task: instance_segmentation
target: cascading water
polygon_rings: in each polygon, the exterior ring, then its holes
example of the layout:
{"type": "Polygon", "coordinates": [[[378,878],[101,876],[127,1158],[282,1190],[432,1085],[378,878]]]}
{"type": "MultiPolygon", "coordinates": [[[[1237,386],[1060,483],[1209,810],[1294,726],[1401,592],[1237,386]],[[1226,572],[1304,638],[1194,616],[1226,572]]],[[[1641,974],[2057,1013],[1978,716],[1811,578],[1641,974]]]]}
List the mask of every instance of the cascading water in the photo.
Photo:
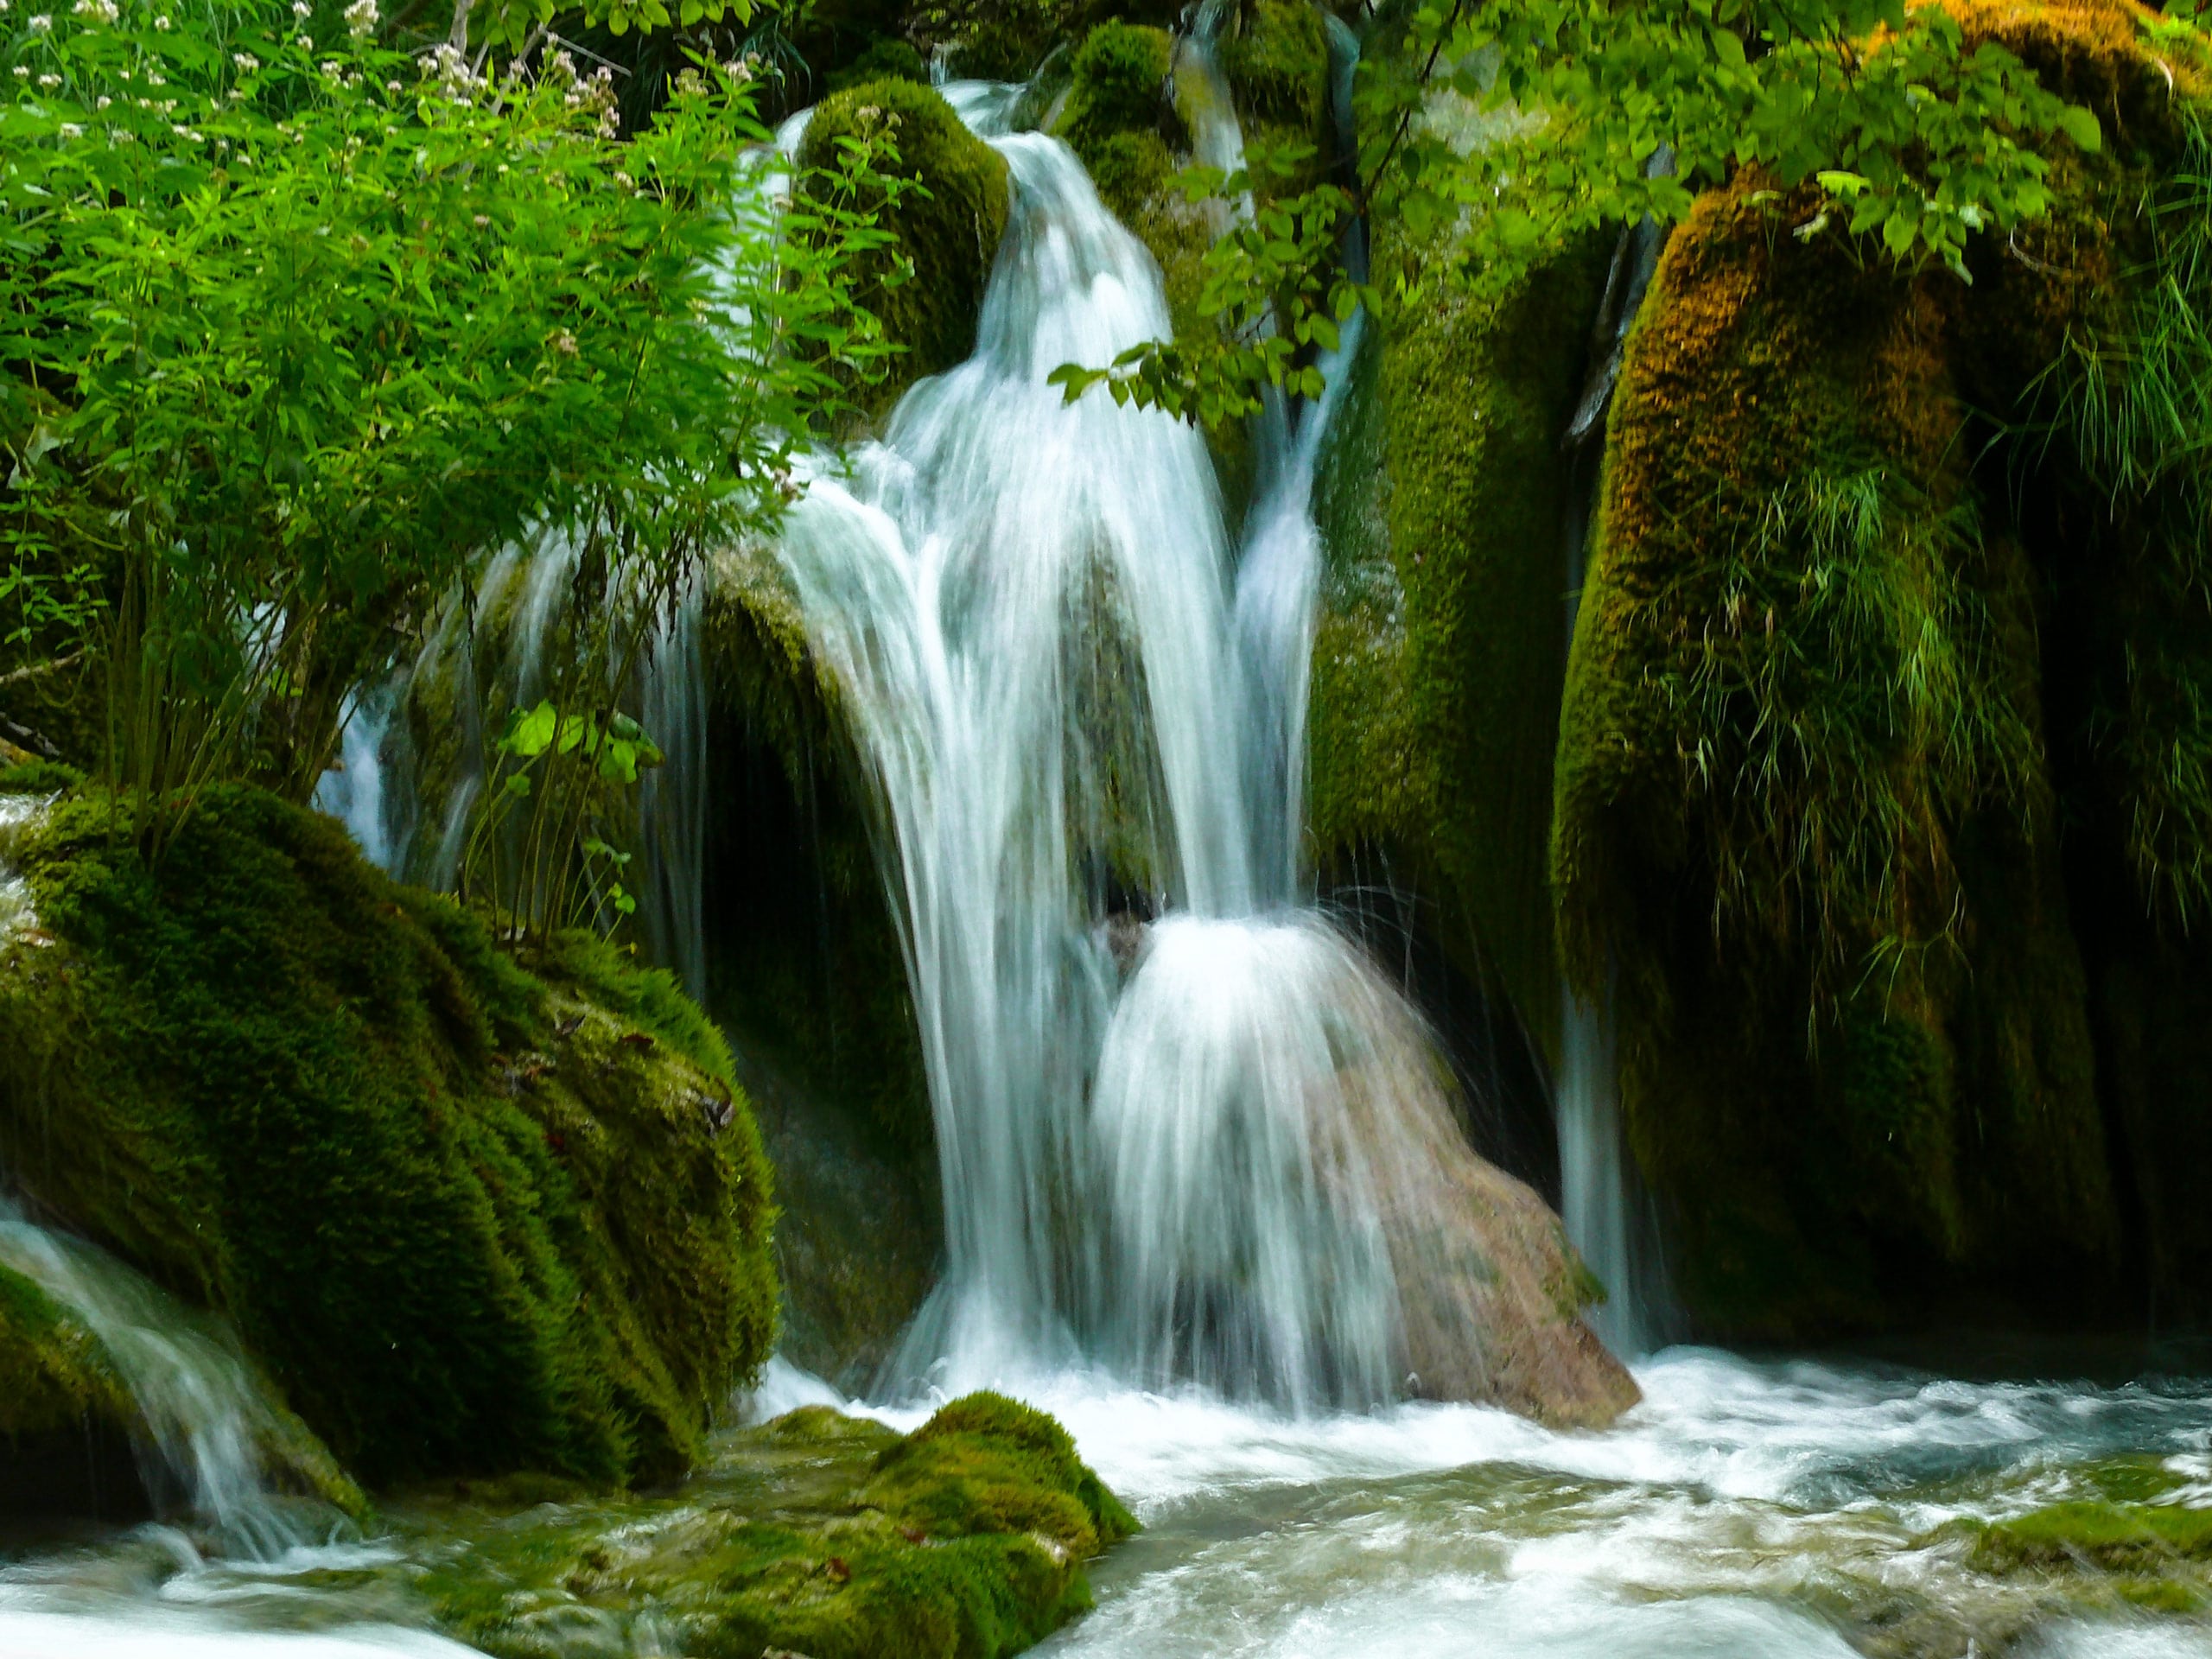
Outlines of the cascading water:
{"type": "Polygon", "coordinates": [[[0,1196],[0,1264],[33,1282],[80,1324],[114,1366],[136,1406],[146,1435],[140,1456],[149,1491],[178,1497],[207,1522],[228,1550],[263,1558],[304,1541],[306,1531],[270,1495],[269,1449],[287,1437],[283,1419],[232,1342],[210,1319],[193,1314],[140,1274],[86,1242],[35,1224],[12,1200],[0,1196]]]}
{"type": "Polygon", "coordinates": [[[1148,1382],[1186,1377],[1301,1408],[1386,1400],[1440,1352],[1479,1357],[1487,1306],[1434,1270],[1478,1166],[1456,1135],[1448,1084],[1418,1019],[1351,944],[1299,899],[1300,763],[1319,549],[1307,506],[1315,448],[1330,404],[1262,423],[1262,487],[1241,559],[1232,559],[1208,453],[1190,427],[1093,397],[1068,408],[1045,377],[1062,362],[1102,362],[1170,328],[1157,268],[1101,204],[1074,156],[1050,137],[994,133],[1005,100],[947,93],[1008,163],[1011,214],[969,361],[911,390],[880,442],[814,474],[780,547],[815,647],[838,676],[887,812],[886,876],[904,931],[942,1158],[949,1268],[898,1363],[957,1387],[1083,1356],[1148,1382]]]}
{"type": "MultiPolygon", "coordinates": [[[[1561,1217],[1573,1247],[1607,1289],[1607,1300],[1586,1317],[1610,1347],[1627,1357],[1648,1355],[1667,1339],[1675,1322],[1650,1200],[1634,1164],[1620,1110],[1615,1018],[1610,985],[1593,1005],[1561,984],[1561,1063],[1554,1094],[1561,1173],[1561,1217]]],[[[1572,645],[1593,516],[1606,420],[1629,333],[1653,276],[1664,236],[1659,226],[1647,219],[1622,234],[1592,334],[1589,378],[1565,439],[1577,486],[1570,492],[1566,536],[1566,630],[1572,645]]],[[[1662,149],[1650,163],[1653,172],[1672,171],[1671,152],[1662,149]]]]}

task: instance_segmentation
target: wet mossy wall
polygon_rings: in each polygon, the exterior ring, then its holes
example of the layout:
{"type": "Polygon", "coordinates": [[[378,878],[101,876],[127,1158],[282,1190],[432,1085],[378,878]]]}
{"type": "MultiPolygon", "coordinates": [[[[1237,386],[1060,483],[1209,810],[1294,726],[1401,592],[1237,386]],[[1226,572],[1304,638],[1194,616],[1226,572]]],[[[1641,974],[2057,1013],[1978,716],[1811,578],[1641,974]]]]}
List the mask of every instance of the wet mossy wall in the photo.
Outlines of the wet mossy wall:
{"type": "Polygon", "coordinates": [[[701,635],[708,689],[713,812],[706,871],[709,1003],[732,1035],[779,1178],[778,1266],[788,1314],[784,1351],[796,1362],[852,1389],[865,1389],[933,1282],[942,1243],[934,1135],[905,961],[877,860],[865,775],[837,711],[837,693],[807,647],[802,620],[770,551],[732,550],[715,562],[701,635]]]}
{"type": "MultiPolygon", "coordinates": [[[[2108,495],[2092,510],[2065,454],[2072,438],[2037,409],[2067,334],[2101,327],[2136,276],[2144,202],[2175,162],[2178,91],[2138,43],[2138,13],[2119,5],[1967,10],[1968,29],[2004,40],[2104,121],[2105,153],[2059,159],[2057,213],[2012,243],[1978,247],[1973,289],[1942,273],[1903,276],[1827,237],[1790,234],[1814,210],[1753,176],[1706,198],[1672,238],[1626,355],[1562,722],[1552,875],[1565,965],[1585,995],[1617,987],[1630,1142],[1668,1211],[1678,1285],[1708,1330],[1794,1338],[1918,1314],[1967,1285],[2035,1315],[2114,1318],[2141,1287],[2119,1276],[2136,1206],[2113,1025],[2158,1018],[2137,994],[2108,995],[2116,853],[2107,825],[2133,785],[2113,772],[2112,720],[2063,655],[2109,626],[2139,641],[2125,582],[2082,581],[2125,511],[2108,495]]],[[[2140,886],[2122,901],[2139,917],[2156,897],[2140,886]]]]}
{"type": "Polygon", "coordinates": [[[363,861],[337,823],[243,787],[210,789],[158,867],[111,837],[106,803],[89,794],[58,801],[22,850],[44,931],[0,953],[0,1164],[48,1211],[181,1294],[226,1313],[299,1414],[366,1480],[536,1466],[603,1482],[673,1474],[695,1459],[710,1415],[766,1357],[776,1335],[770,1173],[722,1039],[667,979],[588,937],[568,936],[522,965],[496,949],[480,922],[450,902],[395,885],[363,861]]]}
{"type": "Polygon", "coordinates": [[[1557,977],[1545,875],[1559,690],[1564,677],[1569,461],[1560,443],[1582,381],[1590,326],[1604,283],[1606,248],[1593,241],[1558,254],[1494,304],[1446,293],[1368,335],[1317,479],[1316,513],[1326,549],[1315,647],[1309,741],[1309,830],[1325,876],[1378,860],[1433,901],[1435,929],[1463,969],[1513,1009],[1531,1040],[1548,1052],[1557,1044],[1557,977]]]}

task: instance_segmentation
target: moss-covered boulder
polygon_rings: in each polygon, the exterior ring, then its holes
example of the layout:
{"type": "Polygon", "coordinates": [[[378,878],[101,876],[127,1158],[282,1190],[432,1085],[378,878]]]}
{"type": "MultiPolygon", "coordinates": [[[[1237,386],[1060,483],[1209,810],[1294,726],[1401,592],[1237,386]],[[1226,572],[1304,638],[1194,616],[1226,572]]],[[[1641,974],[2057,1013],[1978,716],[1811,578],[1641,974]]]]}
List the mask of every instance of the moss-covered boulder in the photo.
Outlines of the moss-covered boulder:
{"type": "Polygon", "coordinates": [[[1031,1646],[1090,1605],[1084,1561],[1135,1530],[1135,1522],[1077,1457],[1065,1432],[1049,1417],[1012,1401],[983,1393],[951,1402],[910,1436],[817,1406],[723,1438],[712,1467],[670,1497],[619,1507],[560,1504],[488,1525],[464,1503],[401,1514],[400,1524],[454,1537],[455,1543],[426,1587],[450,1630],[493,1656],[537,1656],[551,1630],[585,1623],[618,1631],[650,1623],[660,1641],[686,1653],[750,1659],[764,1652],[792,1651],[817,1659],[998,1659],[1031,1646]]]}
{"type": "Polygon", "coordinates": [[[919,187],[900,193],[895,201],[848,204],[879,214],[879,225],[893,234],[893,245],[865,256],[854,275],[866,304],[880,320],[890,340],[903,348],[884,379],[864,390],[872,413],[883,416],[912,381],[949,368],[967,358],[974,347],[978,313],[1007,219],[1008,200],[1005,159],[966,129],[936,90],[910,79],[888,75],[845,88],[824,99],[809,122],[798,159],[803,168],[834,166],[841,137],[888,137],[899,158],[887,171],[919,187]]]}
{"type": "Polygon", "coordinates": [[[2094,611],[2109,617],[2116,600],[2088,493],[2068,480],[2035,399],[2065,372],[2060,351],[2131,285],[2145,218],[2132,210],[2178,170],[2190,78],[2169,78],[2142,44],[2136,8],[2111,3],[1962,9],[1969,35],[2005,42],[2105,122],[2104,152],[2059,157],[2054,216],[2021,238],[1974,249],[1975,286],[1867,258],[1815,221],[1815,205],[1751,174],[1704,199],[1671,240],[1625,355],[1561,723],[1552,873],[1563,963],[1584,996],[1618,996],[1624,1107],[1637,1156],[1669,1210],[1680,1284],[1709,1329],[1796,1337],[1928,1308],[1948,1288],[2003,1289],[2028,1311],[2106,1313],[2122,1234],[2082,927],[2103,928],[2075,826],[2110,818],[2105,791],[2067,752],[2104,746],[2112,725],[2082,700],[2050,642],[2077,620],[2051,609],[2055,586],[2096,569],[2094,611]]]}
{"type": "Polygon", "coordinates": [[[1977,1570],[1995,1573],[2039,1571],[2084,1570],[2137,1575],[2212,1563],[2212,1510],[2177,1503],[2123,1503],[2097,1499],[2060,1503],[1978,1529],[1971,1558],[1977,1570]]]}
{"type": "Polygon", "coordinates": [[[455,904],[393,884],[363,861],[336,823],[242,786],[208,789],[156,864],[114,833],[108,802],[92,791],[62,797],[17,841],[39,926],[0,945],[0,1166],[47,1210],[186,1298],[226,1313],[296,1409],[347,1464],[372,1483],[431,1471],[541,1467],[601,1482],[675,1474],[697,1458],[710,1414],[766,1359],[776,1336],[770,1174],[722,1039],[667,979],[590,938],[570,937],[518,963],[455,904]]]}

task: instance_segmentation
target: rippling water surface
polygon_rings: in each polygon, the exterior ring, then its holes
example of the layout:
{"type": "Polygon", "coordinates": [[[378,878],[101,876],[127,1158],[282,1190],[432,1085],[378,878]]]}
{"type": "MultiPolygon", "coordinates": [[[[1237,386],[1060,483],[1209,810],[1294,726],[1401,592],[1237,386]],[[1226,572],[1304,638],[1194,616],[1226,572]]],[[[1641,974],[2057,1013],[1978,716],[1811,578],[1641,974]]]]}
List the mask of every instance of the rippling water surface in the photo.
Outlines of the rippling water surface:
{"type": "MultiPolygon", "coordinates": [[[[1867,1365],[1751,1361],[1708,1351],[1674,1350],[1638,1369],[1647,1401],[1611,1432],[1560,1434],[1490,1409],[1419,1404],[1378,1414],[1294,1420],[1203,1398],[1129,1393],[1071,1373],[1008,1386],[1062,1417],[1086,1456],[1145,1521],[1147,1530],[1093,1567],[1099,1606],[1039,1652],[1140,1658],[1525,1656],[1529,1659],[1847,1659],[1847,1656],[2017,1656],[2018,1659],[2170,1659],[2212,1655],[2212,1624],[2190,1613],[2145,1611],[2094,1577],[1993,1579],[1970,1565],[1970,1525],[2081,1497],[2212,1503],[2212,1382],[1970,1382],[1867,1365]]],[[[473,1568],[480,1539],[404,1522],[386,1538],[301,1549],[251,1567],[201,1558],[184,1532],[162,1528],[19,1560],[0,1574],[0,1656],[257,1656],[329,1659],[362,1651],[461,1652],[433,1634],[427,1582],[473,1568]]],[[[585,1656],[660,1652],[646,1618],[621,1625],[579,1620],[561,1650],[585,1656]]],[[[781,1369],[760,1407],[782,1408],[827,1392],[781,1369]]],[[[865,1408],[905,1427],[924,1411],[865,1408]]]]}

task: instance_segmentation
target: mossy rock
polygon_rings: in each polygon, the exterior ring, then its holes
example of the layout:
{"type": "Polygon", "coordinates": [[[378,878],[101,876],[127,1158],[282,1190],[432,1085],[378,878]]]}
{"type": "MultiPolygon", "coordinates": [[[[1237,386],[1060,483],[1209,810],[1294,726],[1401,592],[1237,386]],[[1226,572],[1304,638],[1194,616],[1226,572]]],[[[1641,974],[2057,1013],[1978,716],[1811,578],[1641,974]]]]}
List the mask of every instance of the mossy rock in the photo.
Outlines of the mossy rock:
{"type": "Polygon", "coordinates": [[[940,94],[926,85],[893,77],[871,79],[832,93],[815,110],[798,157],[802,168],[834,164],[841,137],[888,135],[900,158],[892,172],[919,187],[902,193],[894,203],[856,203],[861,211],[876,210],[880,227],[893,233],[894,245],[862,257],[854,276],[863,302],[882,321],[887,337],[903,348],[883,379],[861,390],[870,411],[880,419],[915,380],[956,365],[972,353],[980,308],[1007,220],[1008,196],[1005,159],[963,127],[940,94]]]}
{"type": "MultiPolygon", "coordinates": [[[[1695,1313],[1716,1332],[1802,1338],[1925,1310],[1945,1287],[1999,1288],[2030,1312],[2095,1309],[2109,1299],[2121,1236],[2081,927],[2103,908],[2080,884],[2105,789],[2064,753],[2097,723],[2052,677],[2053,576],[2081,555],[2080,528],[2098,510],[2060,479],[2048,429],[2024,437],[1976,411],[2024,423],[2068,333],[2095,327],[2128,284],[2124,214],[2174,162],[2177,84],[2145,51],[2133,6],[1961,6],[1968,35],[2018,50],[2054,87],[2096,108],[2113,139],[2099,156],[2059,156],[2055,211],[2012,246],[1988,238],[1969,251],[1976,286],[1864,257],[1836,232],[1796,236],[1817,205],[1749,173],[1703,199],[1670,241],[1628,349],[1610,426],[1600,510],[1562,714],[1551,871],[1562,962],[1583,995],[1618,995],[1624,1103],[1632,1142],[1674,1224],[1673,1262],[1695,1313]]],[[[2111,607],[2116,585],[2100,574],[2070,609],[2111,607]]]]}
{"type": "Polygon", "coordinates": [[[1276,164],[1253,166],[1253,192],[1260,204],[1301,194],[1320,182],[1328,171],[1334,139],[1331,117],[1328,39],[1321,12],[1308,0],[1249,0],[1236,12],[1219,44],[1218,56],[1238,113],[1248,156],[1259,160],[1273,156],[1276,164]]]}
{"type": "Polygon", "coordinates": [[[976,1395],[950,1403],[911,1436],[817,1406],[721,1439],[713,1467],[665,1499],[538,1511],[492,1525],[449,1507],[400,1516],[400,1524],[459,1539],[424,1586],[452,1633],[496,1656],[536,1656],[547,1630],[584,1619],[618,1630],[645,1620],[683,1652],[750,1659],[764,1651],[791,1650],[817,1659],[998,1659],[1030,1647],[1090,1605],[1084,1560],[1135,1530],[1135,1523],[1077,1456],[1065,1432],[1047,1416],[997,1395],[976,1395]]]}
{"type": "Polygon", "coordinates": [[[2021,1572],[2090,1569],[2105,1573],[2139,1575],[2190,1564],[2200,1567],[2212,1561],[2212,1510],[2168,1503],[2117,1503],[2100,1499],[2058,1503],[1980,1529],[1969,1557],[1977,1570],[1998,1575],[2021,1572]]]}
{"type": "Polygon", "coordinates": [[[42,1205],[181,1295],[225,1313],[299,1414],[365,1479],[537,1467],[598,1483],[676,1474],[697,1458],[710,1414],[765,1360],[776,1338],[770,1174],[722,1039],[667,980],[588,937],[563,937],[523,966],[454,903],[396,885],[365,862],[336,823],[244,786],[207,790],[158,864],[148,865],[96,792],[64,797],[25,837],[21,855],[49,943],[18,940],[0,951],[0,1160],[42,1205]]]}
{"type": "Polygon", "coordinates": [[[823,88],[830,96],[853,87],[887,79],[906,80],[925,86],[931,84],[929,66],[912,43],[894,36],[879,35],[870,39],[857,56],[850,62],[829,74],[823,88]]]}
{"type": "Polygon", "coordinates": [[[0,1265],[0,1435],[14,1445],[32,1438],[79,1431],[92,1421],[127,1435],[137,1420],[130,1395],[102,1345],[35,1282],[0,1265]]]}

